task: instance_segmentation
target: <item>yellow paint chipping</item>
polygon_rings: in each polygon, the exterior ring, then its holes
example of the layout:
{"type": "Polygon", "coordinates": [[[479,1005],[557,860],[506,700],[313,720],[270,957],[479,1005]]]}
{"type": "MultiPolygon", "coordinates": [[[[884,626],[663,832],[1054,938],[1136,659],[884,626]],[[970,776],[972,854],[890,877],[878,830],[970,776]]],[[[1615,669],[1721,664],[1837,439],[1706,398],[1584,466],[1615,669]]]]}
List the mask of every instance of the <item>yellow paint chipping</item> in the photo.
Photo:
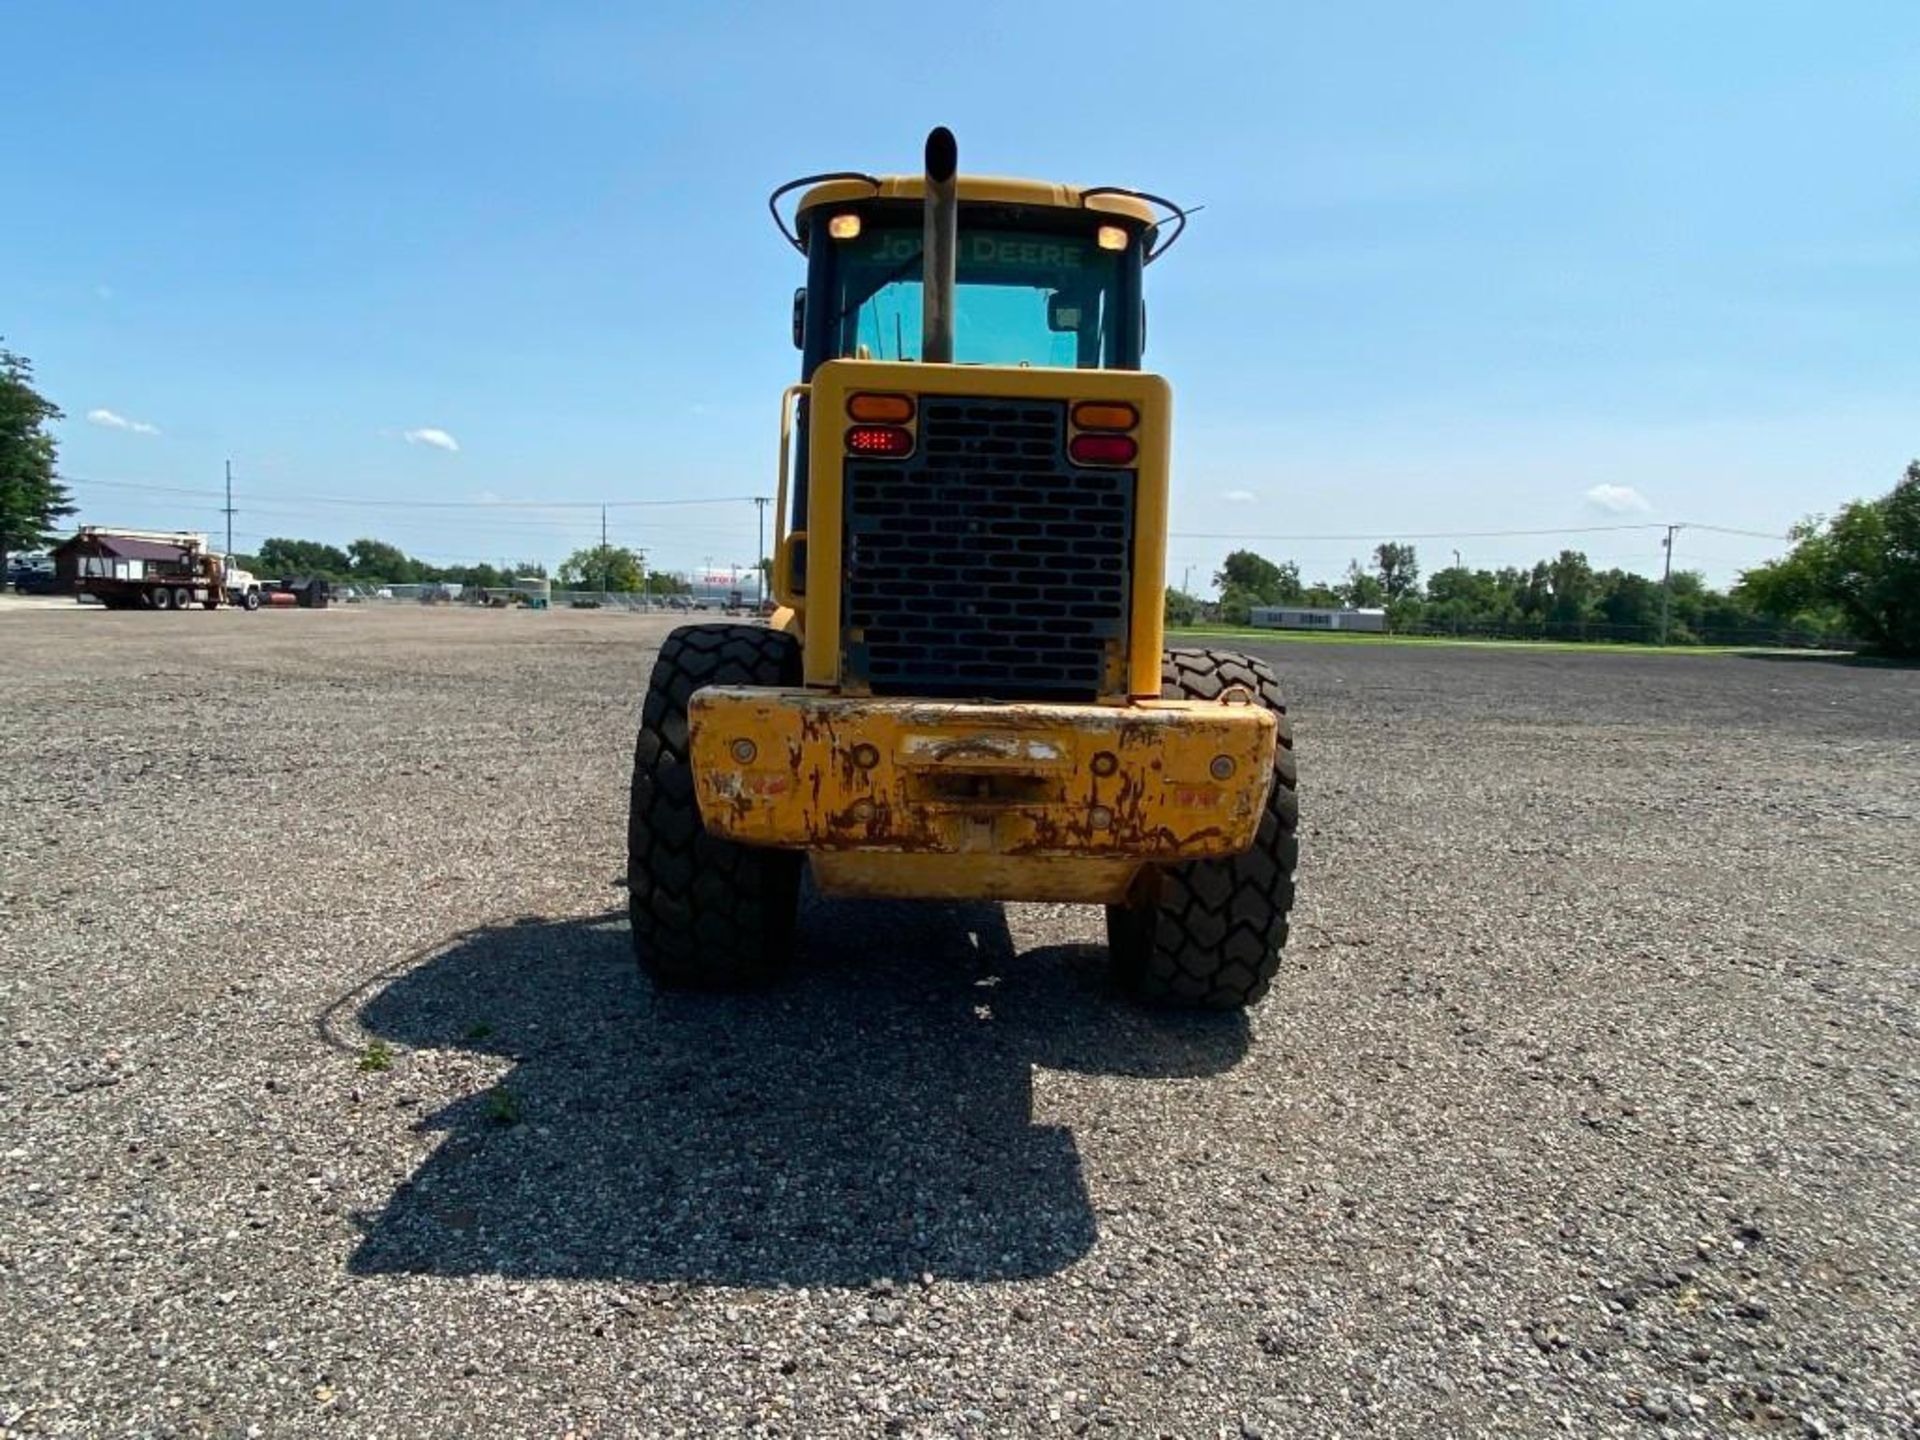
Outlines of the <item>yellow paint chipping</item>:
{"type": "Polygon", "coordinates": [[[1157,700],[1129,705],[986,704],[845,697],[800,689],[710,687],[696,692],[689,706],[693,765],[702,817],[710,830],[742,842],[807,850],[817,855],[939,856],[939,866],[824,866],[860,893],[1090,898],[1090,892],[1118,894],[1139,865],[1236,854],[1252,845],[1272,775],[1277,724],[1265,708],[1157,700]],[[856,762],[855,750],[870,745],[879,757],[869,768],[856,762]],[[1214,778],[1220,756],[1233,760],[1229,780],[1214,778]],[[1101,861],[1094,866],[1052,865],[1054,861],[1101,861]]]}

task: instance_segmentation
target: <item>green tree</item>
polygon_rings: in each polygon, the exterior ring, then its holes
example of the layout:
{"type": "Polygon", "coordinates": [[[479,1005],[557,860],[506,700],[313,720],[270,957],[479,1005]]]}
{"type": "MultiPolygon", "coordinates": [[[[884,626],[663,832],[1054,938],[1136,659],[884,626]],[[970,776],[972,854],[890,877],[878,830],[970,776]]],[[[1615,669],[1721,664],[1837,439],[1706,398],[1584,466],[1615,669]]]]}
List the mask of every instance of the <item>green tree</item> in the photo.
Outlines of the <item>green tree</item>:
{"type": "Polygon", "coordinates": [[[1220,616],[1227,624],[1247,625],[1253,607],[1299,603],[1304,593],[1297,564],[1290,561],[1277,564],[1252,551],[1238,550],[1227,555],[1212,579],[1220,591],[1220,616]]]}
{"type": "Polygon", "coordinates": [[[1190,626],[1196,623],[1200,613],[1199,602],[1196,598],[1177,588],[1170,587],[1166,590],[1165,605],[1165,622],[1168,627],[1190,626]]]}
{"type": "Polygon", "coordinates": [[[1661,586],[1657,581],[1640,574],[1613,569],[1595,576],[1597,595],[1596,608],[1600,619],[1612,626],[1635,628],[1647,634],[1655,632],[1659,624],[1662,604],[1661,586]]]}
{"type": "Polygon", "coordinates": [[[354,580],[370,583],[418,583],[421,566],[397,547],[384,541],[362,538],[352,542],[346,549],[354,580]]]}
{"type": "Polygon", "coordinates": [[[1298,603],[1302,590],[1298,566],[1292,562],[1277,564],[1252,551],[1240,550],[1228,554],[1213,581],[1224,597],[1235,591],[1252,604],[1272,605],[1298,603]]]}
{"type": "Polygon", "coordinates": [[[1377,546],[1374,553],[1376,569],[1387,600],[1391,605],[1418,593],[1419,571],[1415,548],[1409,544],[1386,542],[1377,546]]]}
{"type": "Polygon", "coordinates": [[[23,357],[0,347],[0,575],[9,552],[39,548],[50,542],[56,523],[75,512],[68,491],[56,478],[57,442],[46,426],[64,417],[62,411],[33,388],[31,363],[23,357]]]}
{"type": "Polygon", "coordinates": [[[337,547],[325,543],[279,537],[272,537],[263,541],[257,553],[257,562],[262,573],[268,578],[317,575],[335,579],[346,579],[352,568],[348,555],[337,547]]]}
{"type": "Polygon", "coordinates": [[[1222,591],[1219,602],[1219,612],[1222,622],[1229,625],[1244,626],[1250,623],[1251,609],[1264,603],[1259,596],[1239,586],[1229,586],[1222,591]]]}
{"type": "Polygon", "coordinates": [[[1353,608],[1378,608],[1384,606],[1389,596],[1386,587],[1379,577],[1361,567],[1358,561],[1351,561],[1344,580],[1333,589],[1343,605],[1353,608]]]}
{"type": "Polygon", "coordinates": [[[563,588],[598,590],[612,592],[639,592],[642,587],[642,569],[640,557],[630,548],[608,545],[596,545],[573,552],[561,565],[558,572],[558,581],[563,588]]]}
{"type": "Polygon", "coordinates": [[[1430,626],[1459,631],[1472,627],[1495,627],[1514,623],[1516,616],[1515,587],[1521,572],[1511,570],[1499,573],[1456,566],[1434,572],[1427,585],[1427,603],[1423,619],[1430,626]]]}
{"type": "Polygon", "coordinates": [[[1920,460],[1915,460],[1891,492],[1876,500],[1851,502],[1829,521],[1812,520],[1794,529],[1794,549],[1782,559],[1743,573],[1737,594],[1763,613],[1784,619],[1837,611],[1852,631],[1872,649],[1895,656],[1920,656],[1920,460]]]}
{"type": "Polygon", "coordinates": [[[1559,624],[1578,624],[1588,619],[1597,597],[1594,573],[1586,556],[1581,551],[1563,551],[1546,569],[1549,598],[1547,609],[1548,618],[1559,624]]]}

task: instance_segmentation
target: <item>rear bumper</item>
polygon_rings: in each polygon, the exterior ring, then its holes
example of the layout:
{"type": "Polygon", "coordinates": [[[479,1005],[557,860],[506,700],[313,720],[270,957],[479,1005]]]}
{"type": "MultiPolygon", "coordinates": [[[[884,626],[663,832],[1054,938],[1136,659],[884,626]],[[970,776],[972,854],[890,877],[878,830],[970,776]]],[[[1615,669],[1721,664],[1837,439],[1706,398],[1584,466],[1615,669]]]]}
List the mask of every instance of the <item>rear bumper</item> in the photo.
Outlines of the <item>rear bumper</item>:
{"type": "Polygon", "coordinates": [[[808,850],[816,855],[816,873],[828,887],[897,893],[1084,897],[1085,882],[1043,880],[1065,861],[1086,861],[1103,894],[1116,895],[1142,864],[1234,855],[1252,846],[1271,782],[1276,742],[1275,717],[1257,704],[1150,700],[1122,706],[963,703],[839,696],[798,689],[708,687],[690,701],[691,748],[700,810],[708,830],[746,843],[808,850]],[[828,858],[861,854],[930,857],[894,867],[898,883],[864,880],[830,883],[858,868],[828,858]],[[951,868],[932,863],[938,856],[958,857],[951,868]]]}

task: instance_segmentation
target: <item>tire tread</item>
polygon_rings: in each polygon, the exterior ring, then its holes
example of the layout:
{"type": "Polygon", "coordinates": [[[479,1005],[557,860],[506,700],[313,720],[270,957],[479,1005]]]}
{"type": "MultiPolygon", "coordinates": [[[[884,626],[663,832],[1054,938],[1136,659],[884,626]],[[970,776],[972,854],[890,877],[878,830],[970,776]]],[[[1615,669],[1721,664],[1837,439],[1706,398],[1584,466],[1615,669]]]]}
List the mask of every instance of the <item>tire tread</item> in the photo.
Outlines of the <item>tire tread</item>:
{"type": "Polygon", "coordinates": [[[1116,979],[1125,990],[1147,1002],[1211,1009],[1239,1009],[1263,999],[1277,974],[1288,935],[1297,863],[1297,775],[1290,718],[1276,677],[1265,661],[1235,652],[1211,649],[1173,649],[1163,655],[1162,696],[1169,699],[1217,699],[1232,686],[1242,687],[1277,717],[1279,729],[1274,778],[1253,847],[1240,856],[1165,867],[1153,874],[1132,904],[1108,906],[1109,942],[1116,979]]]}
{"type": "Polygon", "coordinates": [[[695,690],[713,684],[780,686],[799,681],[799,647],[791,635],[757,626],[701,623],[676,629],[664,640],[649,681],[636,742],[629,820],[629,909],[636,960],[658,984],[684,988],[736,988],[764,983],[783,971],[789,958],[802,859],[797,853],[738,844],[707,832],[699,816],[689,749],[687,706],[695,690]]]}

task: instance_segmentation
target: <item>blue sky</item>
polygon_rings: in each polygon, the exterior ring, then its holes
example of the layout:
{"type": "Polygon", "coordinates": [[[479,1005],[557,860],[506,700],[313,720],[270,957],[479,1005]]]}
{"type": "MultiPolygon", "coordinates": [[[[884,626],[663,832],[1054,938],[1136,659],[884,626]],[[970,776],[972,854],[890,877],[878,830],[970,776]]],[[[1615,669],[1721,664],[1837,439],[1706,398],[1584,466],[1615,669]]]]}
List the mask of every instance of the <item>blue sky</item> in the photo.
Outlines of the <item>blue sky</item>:
{"type": "MultiPolygon", "coordinates": [[[[1920,7],[1910,2],[1419,4],[968,5],[943,35],[920,6],[99,5],[18,7],[9,19],[9,221],[0,228],[0,331],[64,408],[63,457],[89,521],[216,529],[218,477],[234,459],[241,549],[268,533],[344,541],[371,532],[434,558],[556,557],[599,534],[596,503],[770,494],[777,393],[796,371],[786,325],[799,262],[766,221],[764,194],[790,175],[831,168],[911,169],[930,124],[955,128],[965,169],[1138,186],[1206,206],[1179,247],[1149,272],[1150,364],[1174,381],[1177,411],[1172,578],[1207,576],[1236,537],[1328,577],[1368,545],[1343,538],[1690,521],[1763,532],[1890,485],[1920,449],[1920,7]],[[549,509],[411,509],[394,501],[541,500],[549,509]]],[[[670,568],[752,561],[755,509],[735,502],[615,509],[609,530],[670,568]]],[[[1512,563],[1574,545],[1601,563],[1658,569],[1656,531],[1418,540],[1423,566],[1512,563]]],[[[1721,581],[1777,548],[1762,539],[1694,530],[1677,556],[1721,581]]]]}

